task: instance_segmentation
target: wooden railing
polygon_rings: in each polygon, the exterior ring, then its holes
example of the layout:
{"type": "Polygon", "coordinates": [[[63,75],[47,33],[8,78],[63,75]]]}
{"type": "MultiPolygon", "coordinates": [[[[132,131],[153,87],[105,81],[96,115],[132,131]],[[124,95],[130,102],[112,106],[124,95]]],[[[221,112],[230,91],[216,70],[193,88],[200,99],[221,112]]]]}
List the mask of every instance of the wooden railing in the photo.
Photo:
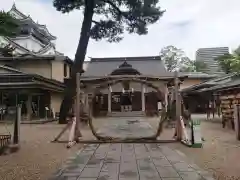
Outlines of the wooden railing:
{"type": "Polygon", "coordinates": [[[11,139],[11,135],[0,135],[0,153],[1,151],[2,150],[10,144],[11,139]]]}

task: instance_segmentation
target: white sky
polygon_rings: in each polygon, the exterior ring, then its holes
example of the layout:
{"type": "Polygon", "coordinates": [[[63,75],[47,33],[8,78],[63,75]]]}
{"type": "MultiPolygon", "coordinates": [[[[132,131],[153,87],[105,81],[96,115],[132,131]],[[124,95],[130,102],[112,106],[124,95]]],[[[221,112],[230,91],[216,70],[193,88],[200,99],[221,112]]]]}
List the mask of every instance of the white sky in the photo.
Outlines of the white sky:
{"type": "MultiPolygon", "coordinates": [[[[117,43],[110,43],[103,41],[96,42],[91,40],[88,48],[87,57],[106,57],[133,56],[158,55],[162,47],[169,45],[173,45],[179,48],[182,48],[190,58],[194,59],[195,55],[195,51],[199,48],[205,47],[228,46],[232,49],[240,45],[240,27],[239,23],[240,17],[240,0],[162,0],[161,3],[162,8],[167,10],[166,12],[159,22],[154,25],[150,26],[148,35],[142,36],[125,34],[123,42],[117,43]]],[[[75,11],[68,14],[62,14],[56,11],[52,5],[52,0],[15,0],[17,8],[26,15],[30,15],[34,20],[41,24],[46,24],[50,32],[57,37],[57,50],[72,58],[73,58],[75,53],[80,34],[82,15],[80,11],[75,11]]],[[[0,0],[0,8],[6,11],[10,10],[14,0],[0,0]]]]}

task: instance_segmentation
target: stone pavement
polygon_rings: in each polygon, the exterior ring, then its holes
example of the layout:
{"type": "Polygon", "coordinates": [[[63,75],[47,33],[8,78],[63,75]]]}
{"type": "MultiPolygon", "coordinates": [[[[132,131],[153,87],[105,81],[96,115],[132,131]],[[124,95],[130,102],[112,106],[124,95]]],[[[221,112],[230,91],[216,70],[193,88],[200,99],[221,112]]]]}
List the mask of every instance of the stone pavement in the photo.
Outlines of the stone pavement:
{"type": "Polygon", "coordinates": [[[194,164],[190,164],[185,161],[186,157],[177,151],[170,148],[165,144],[90,144],[92,145],[87,145],[74,157],[69,159],[66,164],[60,170],[56,172],[50,180],[214,180],[208,172],[202,170],[194,164]]]}
{"type": "MultiPolygon", "coordinates": [[[[131,138],[135,138],[151,136],[155,134],[153,129],[150,124],[146,121],[146,118],[142,117],[128,117],[114,118],[108,117],[105,122],[107,122],[104,126],[99,129],[97,133],[103,136],[108,136],[120,138],[124,138],[123,139],[128,137],[131,138]]],[[[97,118],[96,121],[98,121],[97,118]]]]}

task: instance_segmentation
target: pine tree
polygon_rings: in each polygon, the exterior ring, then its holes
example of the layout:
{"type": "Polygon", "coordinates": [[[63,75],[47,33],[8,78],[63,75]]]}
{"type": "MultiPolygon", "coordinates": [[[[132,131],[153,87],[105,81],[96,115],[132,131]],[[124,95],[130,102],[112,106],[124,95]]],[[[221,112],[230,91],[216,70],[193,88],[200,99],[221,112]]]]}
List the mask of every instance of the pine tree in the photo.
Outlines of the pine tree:
{"type": "Polygon", "coordinates": [[[148,25],[156,23],[163,14],[163,12],[158,5],[159,0],[54,0],[53,4],[55,8],[63,13],[67,13],[71,11],[76,9],[83,10],[83,19],[79,42],[75,56],[74,64],[71,73],[71,78],[68,82],[67,87],[64,94],[64,98],[60,110],[60,118],[59,123],[65,123],[65,119],[68,112],[73,102],[73,97],[75,93],[76,72],[82,72],[83,64],[87,50],[89,39],[90,38],[97,40],[105,39],[110,42],[118,42],[123,39],[124,32],[127,32],[131,34],[135,33],[140,35],[144,35],[148,33],[148,25]]]}
{"type": "Polygon", "coordinates": [[[3,11],[0,11],[0,36],[9,36],[7,37],[14,36],[16,34],[18,27],[18,25],[16,19],[13,18],[10,14],[3,11]]]}
{"type": "MultiPolygon", "coordinates": [[[[0,11],[0,36],[11,37],[15,35],[18,30],[18,24],[16,20],[10,14],[3,11],[0,11]]],[[[0,55],[3,56],[12,56],[12,52],[16,49],[14,48],[12,48],[9,44],[5,45],[1,44],[1,41],[0,43],[0,55]]]]}

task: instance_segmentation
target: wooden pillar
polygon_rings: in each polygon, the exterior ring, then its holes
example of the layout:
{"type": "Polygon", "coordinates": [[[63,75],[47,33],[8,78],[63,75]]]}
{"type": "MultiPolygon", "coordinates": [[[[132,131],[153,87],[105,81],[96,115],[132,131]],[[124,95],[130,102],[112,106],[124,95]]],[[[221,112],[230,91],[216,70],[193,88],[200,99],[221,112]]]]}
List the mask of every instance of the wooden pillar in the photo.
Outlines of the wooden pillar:
{"type": "Polygon", "coordinates": [[[20,136],[20,132],[21,116],[21,105],[17,105],[16,108],[16,115],[14,124],[13,139],[13,144],[19,144],[20,136]]]}
{"type": "Polygon", "coordinates": [[[165,91],[165,109],[167,112],[168,102],[169,104],[168,99],[168,95],[169,93],[168,88],[166,82],[164,85],[165,89],[164,93],[165,91]]]}
{"type": "Polygon", "coordinates": [[[143,83],[141,86],[141,97],[142,107],[142,111],[145,112],[145,87],[143,83]]]}
{"type": "Polygon", "coordinates": [[[111,89],[109,85],[108,92],[108,112],[111,113],[111,89]]]}
{"type": "Polygon", "coordinates": [[[28,98],[26,104],[27,109],[27,113],[26,120],[29,121],[31,120],[32,110],[32,95],[30,94],[29,93],[28,98]]]}
{"type": "Polygon", "coordinates": [[[78,127],[80,120],[80,73],[77,73],[76,76],[76,101],[75,105],[76,111],[75,109],[76,115],[75,113],[76,119],[76,126],[78,127]]]}
{"type": "Polygon", "coordinates": [[[38,118],[40,118],[40,106],[39,108],[40,104],[40,95],[38,95],[37,98],[37,104],[38,110],[37,108],[38,118]]]}
{"type": "Polygon", "coordinates": [[[179,90],[179,86],[180,84],[178,76],[178,72],[176,70],[175,74],[174,85],[175,85],[174,89],[175,89],[174,93],[175,91],[176,108],[176,120],[177,140],[181,140],[182,136],[182,132],[180,119],[181,113],[181,100],[179,90]]]}
{"type": "Polygon", "coordinates": [[[89,101],[88,92],[85,97],[85,100],[86,112],[88,112],[89,106],[89,101]]]}

